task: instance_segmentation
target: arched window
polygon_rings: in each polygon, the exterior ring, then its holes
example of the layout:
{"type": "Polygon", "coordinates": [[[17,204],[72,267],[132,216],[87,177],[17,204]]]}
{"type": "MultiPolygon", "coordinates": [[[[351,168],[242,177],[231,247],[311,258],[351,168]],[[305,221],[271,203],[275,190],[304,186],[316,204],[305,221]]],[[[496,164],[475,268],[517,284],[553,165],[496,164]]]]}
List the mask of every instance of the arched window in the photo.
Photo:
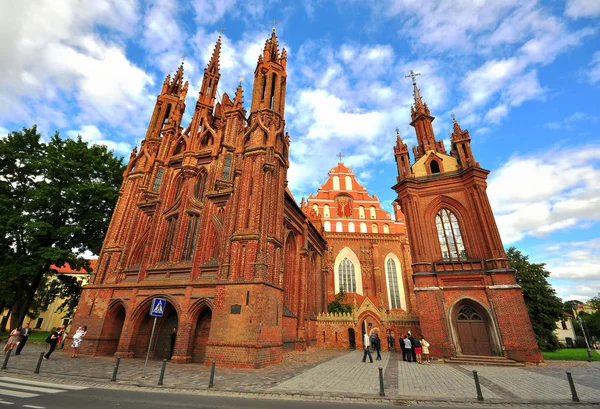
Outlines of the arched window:
{"type": "Polygon", "coordinates": [[[346,176],[345,179],[345,189],[348,190],[352,190],[352,180],[351,176],[346,176]]]}
{"type": "Polygon", "coordinates": [[[326,232],[330,232],[331,230],[331,226],[330,222],[325,222],[324,225],[324,229],[326,232]]]}
{"type": "Polygon", "coordinates": [[[389,234],[390,232],[389,226],[388,224],[384,224],[383,228],[383,232],[386,234],[389,234]]]}
{"type": "Polygon", "coordinates": [[[339,176],[333,176],[333,190],[340,190],[340,183],[339,176]]]}
{"type": "Polygon", "coordinates": [[[355,232],[355,224],[353,222],[349,222],[348,227],[348,231],[351,232],[355,232]]]}
{"type": "Polygon", "coordinates": [[[177,199],[179,196],[180,195],[184,179],[183,177],[179,177],[177,180],[176,185],[175,194],[174,198],[177,199]]]}
{"type": "Polygon", "coordinates": [[[398,284],[398,278],[396,264],[392,258],[388,258],[386,265],[387,275],[388,280],[390,301],[390,305],[392,309],[401,308],[400,295],[398,284]]]}
{"type": "Polygon", "coordinates": [[[191,260],[193,254],[198,233],[199,217],[198,215],[190,215],[188,223],[188,228],[186,234],[182,256],[182,260],[191,260]]]}
{"type": "Polygon", "coordinates": [[[434,160],[433,159],[430,163],[430,169],[432,174],[435,174],[440,173],[440,167],[438,161],[434,160]]]}
{"type": "Polygon", "coordinates": [[[204,173],[200,173],[197,180],[194,193],[196,198],[200,199],[198,200],[203,200],[204,198],[206,182],[206,174],[204,173]]]}
{"type": "Polygon", "coordinates": [[[367,233],[367,227],[366,223],[362,222],[364,223],[360,223],[360,232],[363,233],[367,233]]]}
{"type": "Polygon", "coordinates": [[[338,267],[338,274],[340,286],[345,292],[349,292],[356,293],[356,285],[355,266],[348,258],[344,258],[341,262],[338,267]]]}
{"type": "Polygon", "coordinates": [[[337,222],[336,225],[336,232],[343,232],[343,227],[342,222],[337,222]]]}
{"type": "Polygon", "coordinates": [[[319,215],[319,208],[317,204],[314,204],[312,207],[316,215],[319,215]]]}
{"type": "Polygon", "coordinates": [[[363,206],[359,206],[359,217],[360,219],[364,219],[365,217],[365,213],[364,208],[363,206]]]}
{"type": "Polygon", "coordinates": [[[184,140],[185,139],[181,138],[178,143],[175,149],[174,154],[175,155],[177,155],[181,153],[186,150],[186,145],[184,140]]]}
{"type": "Polygon", "coordinates": [[[164,168],[159,168],[156,174],[154,181],[153,188],[152,190],[156,192],[159,191],[160,186],[164,173],[164,168]]]}
{"type": "Polygon", "coordinates": [[[378,225],[376,224],[372,224],[372,233],[378,233],[378,225]]]}
{"type": "Polygon", "coordinates": [[[163,245],[160,261],[169,261],[173,247],[175,234],[176,230],[177,230],[178,216],[174,216],[167,220],[167,228],[166,234],[163,245]]]}
{"type": "Polygon", "coordinates": [[[227,154],[226,158],[225,158],[223,171],[222,178],[229,181],[230,177],[232,164],[232,154],[227,154]]]}
{"type": "Polygon", "coordinates": [[[328,218],[330,217],[330,209],[329,205],[324,205],[323,209],[324,211],[323,217],[328,218]]]}
{"type": "Polygon", "coordinates": [[[371,206],[370,209],[370,218],[372,219],[376,219],[376,208],[373,206],[371,206]]]}
{"type": "Polygon", "coordinates": [[[443,207],[436,216],[436,226],[442,254],[442,258],[445,260],[453,260],[466,259],[466,254],[464,245],[458,221],[455,215],[449,210],[443,207]]]}

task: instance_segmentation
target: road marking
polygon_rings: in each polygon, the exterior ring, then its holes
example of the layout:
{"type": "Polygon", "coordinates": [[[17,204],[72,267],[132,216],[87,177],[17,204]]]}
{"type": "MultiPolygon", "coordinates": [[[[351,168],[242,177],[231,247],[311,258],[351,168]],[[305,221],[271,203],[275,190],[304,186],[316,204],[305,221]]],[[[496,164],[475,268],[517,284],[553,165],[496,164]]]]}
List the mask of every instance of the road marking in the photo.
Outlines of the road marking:
{"type": "Polygon", "coordinates": [[[15,391],[3,389],[0,389],[0,395],[10,396],[22,398],[29,398],[41,396],[38,394],[29,393],[23,392],[15,391]]]}
{"type": "Polygon", "coordinates": [[[35,392],[50,393],[50,394],[64,392],[67,390],[47,388],[32,386],[20,384],[16,384],[7,382],[0,382],[0,387],[7,387],[13,389],[23,390],[35,392]]]}
{"type": "Polygon", "coordinates": [[[15,403],[11,402],[0,400],[0,404],[11,405],[12,405],[15,403]]]}
{"type": "Polygon", "coordinates": [[[35,386],[48,387],[66,390],[83,390],[88,388],[86,387],[77,386],[58,384],[54,384],[35,381],[24,379],[5,377],[0,377],[0,381],[4,381],[6,382],[22,384],[35,386]]]}
{"type": "Polygon", "coordinates": [[[23,407],[25,407],[35,409],[44,409],[46,408],[42,406],[28,405],[23,405],[23,407]]]}

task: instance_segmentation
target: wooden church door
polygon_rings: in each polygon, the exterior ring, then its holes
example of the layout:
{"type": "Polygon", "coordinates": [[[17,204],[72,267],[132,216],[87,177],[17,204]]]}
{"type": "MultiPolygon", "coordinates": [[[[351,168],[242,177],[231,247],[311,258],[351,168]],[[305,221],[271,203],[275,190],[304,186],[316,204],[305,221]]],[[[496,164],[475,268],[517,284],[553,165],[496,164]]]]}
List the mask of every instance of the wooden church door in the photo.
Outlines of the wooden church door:
{"type": "Polygon", "coordinates": [[[469,305],[464,305],[458,312],[455,319],[455,327],[456,327],[462,354],[467,355],[474,355],[491,356],[492,352],[488,328],[488,324],[485,316],[477,311],[469,305]]]}

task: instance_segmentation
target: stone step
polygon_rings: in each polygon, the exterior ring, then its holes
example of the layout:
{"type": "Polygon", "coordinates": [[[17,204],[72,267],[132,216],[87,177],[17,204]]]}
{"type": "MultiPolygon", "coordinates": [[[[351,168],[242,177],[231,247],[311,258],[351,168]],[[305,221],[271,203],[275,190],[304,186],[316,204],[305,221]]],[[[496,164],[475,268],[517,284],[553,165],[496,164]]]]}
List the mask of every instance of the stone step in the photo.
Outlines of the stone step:
{"type": "Polygon", "coordinates": [[[461,365],[482,365],[493,366],[516,367],[524,367],[526,364],[519,362],[502,357],[483,356],[463,355],[458,356],[449,358],[444,360],[445,363],[461,365]]]}

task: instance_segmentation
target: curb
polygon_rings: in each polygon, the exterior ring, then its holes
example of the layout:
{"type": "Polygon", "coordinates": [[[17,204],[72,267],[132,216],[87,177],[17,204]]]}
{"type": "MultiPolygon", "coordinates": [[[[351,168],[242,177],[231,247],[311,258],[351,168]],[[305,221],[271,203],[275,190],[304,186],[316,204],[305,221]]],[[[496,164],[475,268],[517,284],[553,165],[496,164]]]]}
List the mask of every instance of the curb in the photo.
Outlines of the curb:
{"type": "MultiPolygon", "coordinates": [[[[312,394],[308,392],[298,391],[277,392],[273,391],[241,391],[225,389],[211,389],[207,387],[193,388],[147,385],[134,381],[123,381],[111,382],[107,379],[101,378],[97,380],[88,378],[83,379],[68,375],[54,374],[52,379],[58,384],[62,383],[101,389],[130,390],[158,393],[168,393],[194,395],[248,398],[252,399],[324,401],[331,402],[337,401],[363,403],[384,404],[398,406],[409,406],[432,403],[441,404],[466,404],[470,406],[476,405],[484,407],[495,407],[499,405],[519,405],[523,406],[536,405],[568,406],[570,407],[577,406],[581,407],[589,405],[600,406],[600,401],[583,401],[576,403],[569,400],[511,400],[489,399],[483,402],[477,401],[476,396],[472,399],[453,399],[433,397],[423,397],[405,396],[385,397],[362,395],[344,395],[332,393],[324,394],[312,394]]],[[[25,374],[20,371],[8,369],[0,373],[24,379],[47,381],[46,376],[25,374]]]]}

